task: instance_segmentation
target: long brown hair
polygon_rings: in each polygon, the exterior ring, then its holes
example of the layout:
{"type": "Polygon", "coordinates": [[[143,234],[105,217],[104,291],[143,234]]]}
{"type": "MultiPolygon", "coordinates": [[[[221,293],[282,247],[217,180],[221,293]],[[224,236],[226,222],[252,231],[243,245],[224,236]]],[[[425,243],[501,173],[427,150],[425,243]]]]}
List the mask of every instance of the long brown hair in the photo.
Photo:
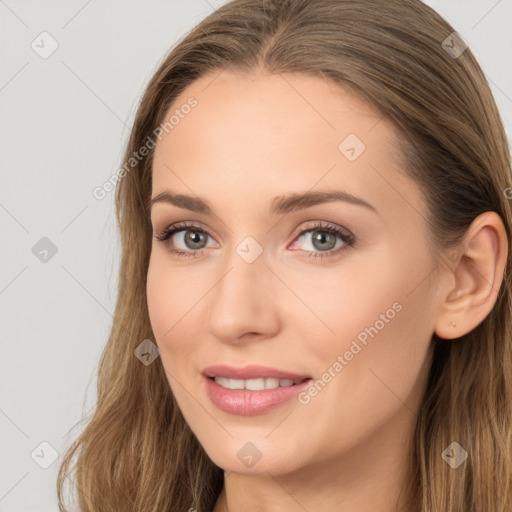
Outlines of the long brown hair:
{"type": "MultiPolygon", "coordinates": [[[[171,392],[160,358],[150,365],[143,365],[134,355],[135,348],[145,339],[154,340],[147,309],[146,282],[152,235],[148,206],[150,194],[153,150],[137,162],[129,159],[151,139],[177,95],[196,79],[208,73],[226,69],[249,72],[262,69],[272,73],[300,73],[327,79],[359,96],[392,121],[397,130],[404,170],[424,191],[429,209],[427,222],[436,252],[458,245],[471,222],[482,212],[494,211],[502,218],[511,248],[511,206],[504,191],[512,184],[510,154],[502,120],[483,72],[469,47],[464,50],[451,25],[419,0],[233,0],[209,15],[168,53],[150,81],[140,103],[124,157],[124,171],[116,186],[116,212],[121,234],[122,252],[117,303],[111,332],[98,369],[97,404],[91,419],[66,453],[60,468],[57,485],[60,511],[64,512],[64,483],[70,479],[81,511],[187,511],[191,505],[200,512],[210,511],[223,486],[223,471],[209,459],[185,421],[171,392]],[[457,44],[461,54],[450,52],[457,44]]],[[[412,491],[415,512],[469,511],[474,512],[505,512],[512,502],[511,478],[512,347],[511,259],[509,253],[502,285],[492,312],[471,332],[450,342],[433,335],[433,359],[416,426],[413,460],[412,491]],[[455,471],[445,462],[441,454],[454,440],[468,452],[468,460],[455,471]]]]}

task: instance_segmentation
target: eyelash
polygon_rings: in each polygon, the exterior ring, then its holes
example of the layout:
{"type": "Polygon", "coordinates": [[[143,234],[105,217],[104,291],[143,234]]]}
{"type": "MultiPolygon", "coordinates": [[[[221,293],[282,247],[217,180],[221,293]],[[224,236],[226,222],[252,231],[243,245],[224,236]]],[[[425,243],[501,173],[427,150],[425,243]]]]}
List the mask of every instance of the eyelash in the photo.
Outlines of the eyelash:
{"type": "MultiPolygon", "coordinates": [[[[317,222],[300,231],[295,237],[294,241],[301,236],[312,231],[316,230],[329,233],[338,236],[344,242],[343,246],[337,249],[326,251],[309,251],[309,257],[320,258],[330,258],[336,256],[354,245],[355,241],[354,235],[334,225],[327,223],[317,222]]],[[[180,257],[198,257],[205,249],[184,251],[170,247],[168,240],[176,233],[187,230],[200,232],[210,236],[206,231],[196,225],[184,222],[171,225],[163,230],[157,235],[155,235],[156,240],[164,245],[172,253],[180,257]]]]}

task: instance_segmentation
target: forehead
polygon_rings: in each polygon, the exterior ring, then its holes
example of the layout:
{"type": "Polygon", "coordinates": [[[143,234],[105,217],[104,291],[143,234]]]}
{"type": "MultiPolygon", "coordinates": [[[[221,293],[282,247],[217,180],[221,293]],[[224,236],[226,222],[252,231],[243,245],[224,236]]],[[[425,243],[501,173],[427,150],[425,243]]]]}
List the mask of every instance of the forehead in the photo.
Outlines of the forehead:
{"type": "MultiPolygon", "coordinates": [[[[255,154],[260,158],[270,154],[275,159],[278,155],[289,156],[284,152],[289,146],[305,139],[311,142],[300,149],[307,154],[308,149],[317,149],[318,143],[323,140],[324,149],[329,148],[338,157],[338,145],[348,133],[355,133],[363,141],[370,142],[370,133],[378,122],[381,126],[371,137],[373,146],[392,136],[392,128],[364,102],[326,80],[301,74],[270,74],[264,73],[245,75],[224,70],[220,74],[206,75],[191,84],[175,99],[166,116],[166,120],[183,110],[189,112],[173,119],[178,121],[160,146],[161,150],[171,149],[180,151],[178,146],[191,145],[206,147],[220,157],[228,149],[234,155],[238,146],[250,151],[252,145],[251,157],[255,154]],[[186,107],[191,97],[198,103],[192,110],[186,107]]],[[[296,155],[299,148],[294,147],[296,155]]]]}
{"type": "Polygon", "coordinates": [[[422,202],[422,194],[416,185],[402,173],[394,144],[396,135],[392,124],[365,102],[329,81],[301,74],[269,74],[263,73],[246,75],[225,70],[204,76],[189,85],[176,99],[166,115],[167,120],[174,114],[173,128],[163,135],[155,150],[153,166],[153,195],[166,188],[182,193],[209,197],[213,194],[230,194],[246,205],[256,194],[259,199],[315,188],[339,188],[363,197],[384,209],[397,206],[397,200],[402,201],[405,209],[422,202]],[[192,98],[197,102],[193,108],[185,108],[192,98]]]}

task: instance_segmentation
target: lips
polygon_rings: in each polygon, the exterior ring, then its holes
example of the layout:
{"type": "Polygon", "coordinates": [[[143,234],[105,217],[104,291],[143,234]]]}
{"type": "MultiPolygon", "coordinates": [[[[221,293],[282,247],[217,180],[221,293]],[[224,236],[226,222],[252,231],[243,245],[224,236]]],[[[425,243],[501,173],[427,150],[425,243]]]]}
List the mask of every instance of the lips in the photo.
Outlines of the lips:
{"type": "Polygon", "coordinates": [[[245,380],[261,378],[265,378],[288,379],[296,382],[311,378],[311,376],[306,374],[298,374],[270,367],[258,365],[249,365],[242,368],[238,368],[222,364],[220,365],[215,365],[205,368],[202,373],[205,376],[211,378],[220,377],[245,380]]]}
{"type": "MultiPolygon", "coordinates": [[[[311,385],[312,379],[306,379],[297,384],[292,385],[285,387],[280,386],[276,388],[260,390],[236,389],[230,389],[223,386],[216,382],[217,379],[203,375],[204,390],[212,404],[222,411],[226,413],[234,415],[251,416],[266,413],[271,411],[275,408],[290,402],[311,385]]],[[[250,379],[245,381],[250,382],[250,379]]]]}

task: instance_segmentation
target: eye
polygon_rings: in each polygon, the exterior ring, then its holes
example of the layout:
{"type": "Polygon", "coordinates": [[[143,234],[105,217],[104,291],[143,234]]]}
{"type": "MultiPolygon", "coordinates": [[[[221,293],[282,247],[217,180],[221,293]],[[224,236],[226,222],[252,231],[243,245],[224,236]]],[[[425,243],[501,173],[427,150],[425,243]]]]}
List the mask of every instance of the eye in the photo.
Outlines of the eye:
{"type": "Polygon", "coordinates": [[[170,252],[179,256],[192,257],[197,256],[203,252],[205,240],[210,236],[198,226],[188,223],[183,222],[183,223],[174,224],[164,229],[160,234],[155,236],[155,238],[166,246],[170,252]],[[185,245],[184,250],[180,250],[180,247],[176,248],[176,243],[171,239],[174,238],[178,239],[178,244],[185,245]]]}
{"type": "MultiPolygon", "coordinates": [[[[300,239],[310,239],[304,252],[310,257],[321,258],[335,256],[344,251],[354,244],[354,236],[350,231],[332,224],[317,221],[308,225],[306,229],[301,229],[295,236],[294,241],[290,247],[295,247],[300,239]]],[[[193,224],[182,222],[167,227],[159,234],[154,236],[158,241],[165,245],[170,252],[178,256],[195,257],[203,253],[207,239],[212,237],[201,228],[193,224]]]]}
{"type": "Polygon", "coordinates": [[[301,229],[291,247],[296,247],[299,240],[304,239],[307,241],[305,251],[311,257],[318,258],[331,257],[336,256],[347,249],[355,243],[355,237],[351,232],[343,228],[327,223],[315,222],[306,229],[301,229]]]}

